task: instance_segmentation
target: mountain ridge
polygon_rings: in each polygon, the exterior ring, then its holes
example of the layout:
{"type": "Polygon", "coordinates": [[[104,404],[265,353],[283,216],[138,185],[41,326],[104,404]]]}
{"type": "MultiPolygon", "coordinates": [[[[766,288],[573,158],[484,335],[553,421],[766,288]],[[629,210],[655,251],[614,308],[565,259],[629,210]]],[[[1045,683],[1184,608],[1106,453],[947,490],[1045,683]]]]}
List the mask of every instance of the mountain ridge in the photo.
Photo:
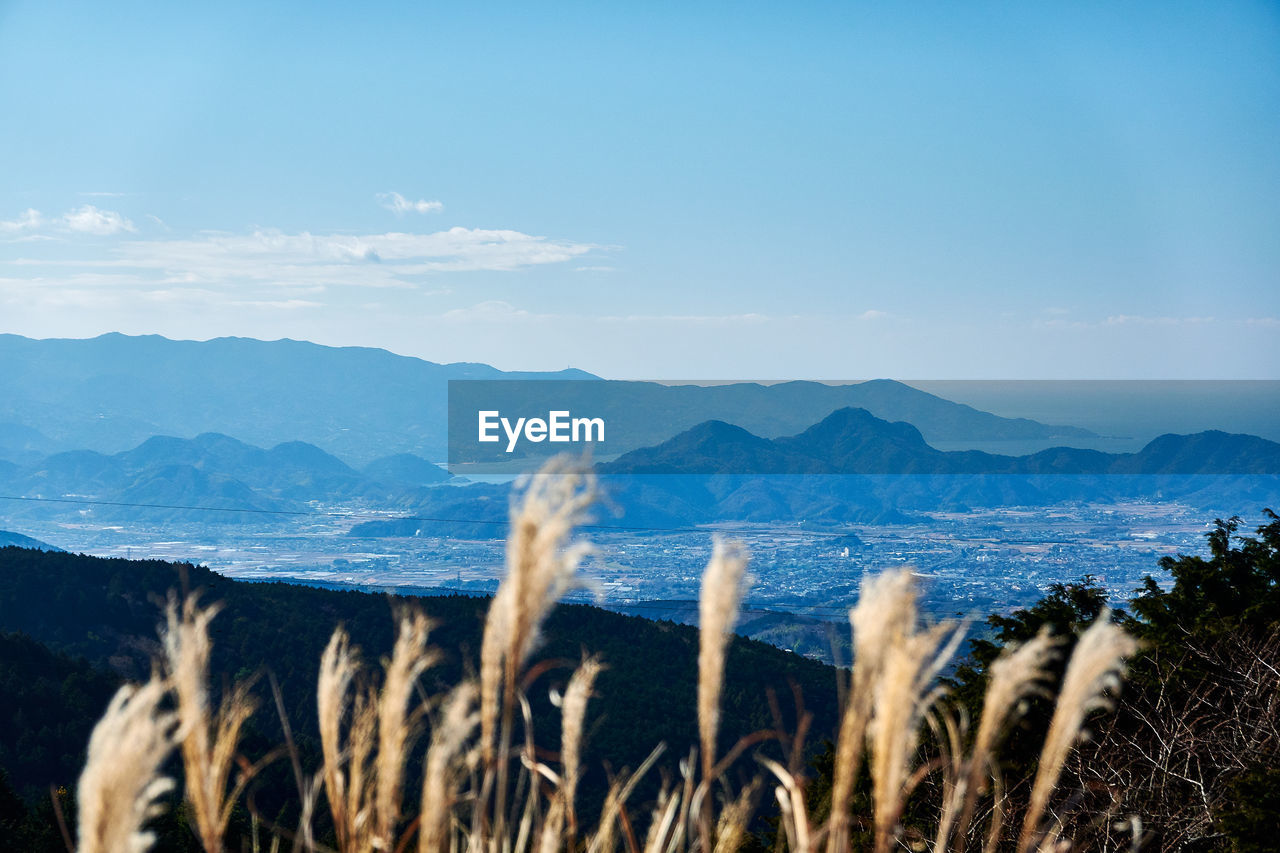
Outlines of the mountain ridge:
{"type": "Polygon", "coordinates": [[[155,435],[191,436],[212,430],[258,445],[272,445],[291,440],[303,440],[359,465],[398,451],[443,458],[447,382],[451,379],[594,379],[593,375],[576,369],[549,372],[504,371],[482,363],[438,363],[368,347],[331,347],[306,341],[221,337],[206,341],[172,340],[158,335],[130,336],[113,332],[89,339],[35,339],[0,333],[0,389],[0,420],[31,432],[63,449],[87,448],[110,454],[128,449],[155,435]]]}
{"type": "MultiPolygon", "coordinates": [[[[0,486],[8,493],[27,497],[109,502],[140,506],[97,506],[91,511],[99,515],[129,517],[130,508],[147,517],[186,518],[199,511],[194,507],[261,512],[298,511],[312,501],[375,500],[389,505],[418,489],[450,480],[450,474],[419,457],[406,453],[373,461],[370,472],[358,471],[314,445],[297,441],[284,442],[269,448],[257,447],[219,433],[205,432],[190,439],[155,435],[135,448],[110,455],[89,450],[63,451],[26,465],[0,464],[0,486]],[[401,475],[378,478],[379,471],[401,475]]],[[[229,513],[208,518],[235,522],[240,516],[229,513]]]]}
{"type": "Polygon", "coordinates": [[[557,371],[506,371],[478,362],[433,362],[372,347],[334,347],[286,338],[271,341],[225,336],[204,341],[173,340],[157,335],[131,336],[115,332],[88,339],[61,338],[35,339],[0,333],[0,438],[0,457],[24,462],[56,450],[89,449],[109,454],[133,448],[155,434],[190,437],[212,430],[261,447],[297,439],[315,445],[357,468],[392,453],[409,452],[435,461],[446,458],[449,436],[448,406],[451,380],[505,380],[545,412],[548,390],[530,387],[530,381],[556,381],[555,406],[616,399],[635,413],[632,428],[618,421],[610,434],[629,441],[616,452],[652,444],[713,416],[770,436],[787,435],[841,407],[858,403],[882,416],[914,422],[931,440],[1046,440],[1055,436],[1086,439],[1094,434],[1078,427],[1048,425],[1022,418],[1005,418],[890,380],[834,384],[807,381],[710,385],[607,381],[575,367],[557,371]]]}
{"type": "MultiPolygon", "coordinates": [[[[1280,444],[1254,436],[1211,431],[1184,436],[1162,435],[1134,454],[1111,454],[1079,448],[1057,448],[1017,457],[970,451],[942,451],[931,447],[911,424],[880,420],[864,410],[846,409],[835,412],[794,436],[768,439],[718,419],[701,423],[654,447],[637,450],[596,466],[609,506],[624,513],[599,524],[667,529],[724,522],[799,524],[820,530],[851,524],[892,524],[919,520],[919,514],[997,506],[1044,506],[1057,503],[1125,499],[1176,499],[1207,508],[1274,501],[1280,490],[1280,444]]],[[[355,537],[457,536],[464,538],[490,538],[505,533],[504,488],[488,484],[424,492],[408,507],[415,517],[362,522],[349,531],[355,537]],[[432,518],[467,519],[465,524],[434,522],[432,518]]]]}
{"type": "Polygon", "coordinates": [[[1136,453],[1111,453],[1063,446],[1016,457],[974,450],[946,451],[931,447],[917,428],[907,422],[890,422],[860,408],[847,407],[834,412],[797,435],[768,439],[722,421],[707,421],[658,445],[629,452],[598,467],[605,474],[899,474],[962,475],[997,474],[1145,475],[1156,474],[1280,474],[1280,444],[1254,436],[1211,430],[1189,435],[1168,434],[1155,438],[1136,453]],[[740,467],[746,459],[757,467],[740,467]]]}

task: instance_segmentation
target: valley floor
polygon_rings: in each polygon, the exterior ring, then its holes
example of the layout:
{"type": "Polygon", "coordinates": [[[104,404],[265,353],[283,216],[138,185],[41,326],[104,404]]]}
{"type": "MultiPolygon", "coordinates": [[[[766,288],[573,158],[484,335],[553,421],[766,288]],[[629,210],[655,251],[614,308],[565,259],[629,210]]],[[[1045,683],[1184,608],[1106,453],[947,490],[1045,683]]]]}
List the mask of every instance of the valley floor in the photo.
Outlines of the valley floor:
{"type": "MultiPolygon", "coordinates": [[[[1201,553],[1212,516],[1180,504],[1133,502],[937,514],[917,524],[850,527],[848,536],[813,532],[790,526],[726,526],[674,533],[586,531],[598,549],[583,570],[589,584],[568,597],[629,613],[682,622],[696,622],[695,599],[712,532],[740,538],[752,552],[752,580],[740,632],[828,662],[838,658],[847,641],[846,616],[863,573],[908,563],[926,578],[923,605],[935,616],[979,617],[1031,604],[1052,584],[1094,575],[1116,598],[1125,599],[1147,574],[1157,574],[1160,556],[1201,553]]],[[[315,515],[251,523],[209,525],[181,521],[112,523],[85,515],[21,520],[21,531],[68,550],[103,556],[190,561],[234,578],[432,594],[448,591],[487,594],[495,589],[502,571],[503,541],[414,538],[359,539],[346,534],[355,523],[369,518],[351,506],[317,506],[315,515]]]]}

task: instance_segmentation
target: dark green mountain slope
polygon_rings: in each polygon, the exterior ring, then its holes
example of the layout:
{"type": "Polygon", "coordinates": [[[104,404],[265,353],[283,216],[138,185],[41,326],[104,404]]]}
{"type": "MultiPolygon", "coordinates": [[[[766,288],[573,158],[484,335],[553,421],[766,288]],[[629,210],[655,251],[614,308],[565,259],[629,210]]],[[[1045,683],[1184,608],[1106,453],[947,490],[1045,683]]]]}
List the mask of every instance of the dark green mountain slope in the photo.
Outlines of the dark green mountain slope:
{"type": "MultiPolygon", "coordinates": [[[[126,561],[10,548],[0,549],[0,632],[20,631],[60,653],[80,656],[123,677],[141,679],[149,672],[162,600],[172,588],[202,589],[205,602],[222,602],[226,609],[212,622],[214,680],[219,681],[269,670],[279,681],[287,710],[305,757],[314,758],[316,746],[314,692],[321,651],[336,625],[345,625],[369,662],[375,663],[391,650],[393,609],[406,601],[367,593],[231,581],[200,567],[154,561],[126,561]]],[[[540,713],[553,720],[547,690],[563,683],[584,652],[600,654],[609,667],[602,675],[589,714],[592,724],[587,760],[599,793],[601,762],[633,766],[662,740],[678,754],[696,741],[695,696],[697,633],[692,627],[654,622],[579,605],[558,607],[547,624],[545,645],[536,659],[562,661],[534,684],[529,693],[540,713]]],[[[727,747],[743,734],[773,725],[766,692],[790,696],[792,682],[799,686],[814,717],[815,738],[835,731],[835,683],[833,669],[758,642],[738,639],[730,649],[723,713],[723,741],[727,747]]],[[[431,691],[446,689],[475,667],[487,599],[452,596],[416,600],[437,623],[431,641],[443,651],[443,662],[424,677],[431,691]]],[[[271,714],[258,713],[248,749],[266,749],[281,739],[271,714]]],[[[557,726],[545,724],[538,731],[539,742],[554,749],[557,726]]],[[[28,775],[18,779],[8,767],[15,789],[37,782],[28,775]]],[[[265,685],[258,692],[271,705],[265,685]]],[[[292,785],[285,771],[280,784],[292,785]]]]}
{"type": "Polygon", "coordinates": [[[34,801],[52,786],[72,787],[83,765],[85,751],[91,729],[120,682],[120,677],[102,668],[94,668],[85,659],[59,654],[23,634],[0,633],[0,694],[6,698],[0,705],[0,766],[25,800],[34,801]]]}

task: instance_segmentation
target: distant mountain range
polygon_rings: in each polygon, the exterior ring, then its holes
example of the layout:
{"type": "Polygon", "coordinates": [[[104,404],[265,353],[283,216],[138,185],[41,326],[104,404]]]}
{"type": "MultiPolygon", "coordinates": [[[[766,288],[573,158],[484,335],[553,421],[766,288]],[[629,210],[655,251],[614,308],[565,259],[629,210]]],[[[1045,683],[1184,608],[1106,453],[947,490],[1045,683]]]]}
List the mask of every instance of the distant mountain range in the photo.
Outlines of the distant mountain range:
{"type": "Polygon", "coordinates": [[[584,379],[592,376],[578,369],[549,373],[503,371],[480,363],[438,364],[371,348],[334,348],[295,340],[264,341],[242,338],[223,338],[202,342],[109,334],[91,339],[34,340],[14,335],[0,335],[0,458],[28,462],[31,454],[84,448],[110,454],[132,447],[154,435],[190,436],[216,431],[262,447],[295,440],[305,441],[358,465],[392,453],[410,452],[436,459],[444,459],[447,382],[451,379],[584,379]]]}
{"type": "MultiPolygon", "coordinates": [[[[1061,502],[1124,499],[1175,499],[1210,508],[1268,505],[1280,500],[1280,444],[1255,437],[1212,431],[1185,436],[1161,435],[1137,453],[1119,455],[1063,447],[1024,456],[1003,456],[975,451],[941,451],[931,447],[911,424],[885,421],[861,409],[841,409],[794,436],[768,440],[732,424],[716,421],[698,425],[653,448],[637,450],[597,466],[609,505],[621,509],[621,517],[601,519],[601,526],[672,528],[716,522],[788,523],[828,529],[847,524],[895,523],[913,519],[911,514],[999,506],[1043,506],[1061,502]]],[[[352,529],[355,536],[501,536],[504,532],[506,487],[475,485],[421,493],[411,519],[370,521],[352,529]],[[462,525],[425,521],[431,518],[466,519],[462,525]]]]}
{"type": "Polygon", "coordinates": [[[1087,442],[1101,438],[1092,432],[1072,426],[1045,424],[1023,418],[1005,418],[938,397],[897,381],[882,379],[844,384],[797,381],[769,384],[747,382],[713,385],[618,381],[565,381],[536,384],[518,381],[463,382],[451,386],[449,464],[456,473],[512,471],[512,462],[526,469],[562,449],[549,443],[520,445],[513,454],[504,442],[480,443],[477,439],[477,412],[494,411],[510,417],[544,417],[552,409],[571,412],[573,416],[600,417],[607,425],[604,443],[594,442],[591,448],[597,458],[607,458],[662,442],[681,432],[711,419],[731,423],[762,437],[793,435],[836,410],[856,406],[884,419],[910,421],[928,441],[956,444],[1087,442]]]}
{"type": "Polygon", "coordinates": [[[632,451],[599,466],[603,474],[718,474],[1031,475],[1280,474],[1280,444],[1253,436],[1208,431],[1188,436],[1166,435],[1156,438],[1137,453],[1116,454],[1061,446],[1025,456],[1008,456],[976,451],[941,451],[930,446],[916,426],[902,421],[890,422],[860,408],[842,408],[797,435],[773,439],[762,438],[738,426],[720,421],[705,422],[656,446],[632,451]]]}
{"type": "MultiPolygon", "coordinates": [[[[99,517],[194,518],[207,522],[244,520],[238,513],[197,513],[184,507],[263,511],[300,510],[310,502],[367,501],[383,506],[413,500],[416,491],[453,479],[446,471],[415,455],[399,454],[376,460],[359,471],[311,444],[292,440],[264,450],[219,433],[203,433],[192,439],[155,436],[133,449],[110,455],[87,450],[60,452],[26,464],[0,463],[0,490],[5,494],[47,499],[65,499],[106,502],[89,510],[99,517]],[[144,505],[111,507],[110,503],[144,505]]],[[[42,510],[41,504],[5,502],[4,511],[9,515],[42,510]]]]}
{"type": "MultiPolygon", "coordinates": [[[[0,495],[152,506],[76,509],[100,519],[185,518],[218,521],[217,513],[192,514],[191,506],[230,510],[299,511],[316,502],[355,502],[403,512],[415,518],[358,525],[356,535],[502,535],[508,506],[506,485],[435,489],[450,476],[430,461],[445,458],[449,380],[484,379],[514,405],[546,405],[553,390],[557,405],[589,415],[594,405],[624,409],[629,415],[609,422],[610,447],[599,470],[627,525],[665,527],[733,520],[830,525],[902,521],[914,513],[1004,504],[1033,505],[1121,496],[1176,497],[1210,507],[1273,502],[1280,445],[1257,437],[1215,431],[1159,437],[1134,454],[1060,446],[1023,456],[936,447],[1007,442],[1086,444],[1095,436],[1087,430],[993,415],[887,379],[841,385],[807,382],[694,385],[602,381],[580,370],[515,374],[479,364],[437,364],[373,349],[326,347],[304,342],[223,338],[202,343],[112,334],[89,340],[35,340],[0,334],[0,495]],[[462,526],[418,519],[466,519],[462,526]]],[[[5,501],[6,516],[53,512],[51,507],[5,501]]],[[[242,521],[245,516],[229,512],[221,520],[242,521]]]]}
{"type": "MultiPolygon", "coordinates": [[[[156,434],[189,437],[214,431],[263,448],[298,439],[357,466],[394,453],[411,453],[432,460],[444,460],[447,448],[449,380],[502,380],[514,403],[526,402],[546,412],[548,393],[526,380],[596,380],[592,374],[572,369],[554,372],[511,372],[476,363],[438,364],[377,349],[328,347],[301,341],[222,338],[201,342],[109,334],[91,339],[34,340],[14,335],[0,335],[0,459],[26,464],[55,451],[86,449],[109,454],[132,448],[156,434]]],[[[841,407],[858,406],[886,419],[911,421],[929,441],[1073,440],[1091,438],[1089,430],[1000,417],[886,379],[837,386],[814,382],[667,385],[649,382],[564,381],[556,384],[554,404],[570,408],[615,407],[609,435],[614,454],[655,444],[708,419],[719,418],[769,438],[794,433],[841,407]]]]}

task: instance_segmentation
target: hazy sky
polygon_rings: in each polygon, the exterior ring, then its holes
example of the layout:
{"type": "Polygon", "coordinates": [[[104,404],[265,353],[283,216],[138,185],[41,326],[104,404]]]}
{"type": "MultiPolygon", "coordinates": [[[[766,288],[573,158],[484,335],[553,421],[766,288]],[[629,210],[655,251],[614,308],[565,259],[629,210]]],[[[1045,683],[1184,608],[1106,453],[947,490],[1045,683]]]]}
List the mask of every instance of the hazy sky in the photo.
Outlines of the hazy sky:
{"type": "Polygon", "coordinates": [[[1274,3],[927,4],[353,3],[68,4],[0,1],[0,332],[76,338],[113,330],[190,338],[236,335],[377,346],[438,361],[484,361],[506,368],[579,367],[612,377],[749,378],[1280,378],[1280,6],[1274,3]]]}

